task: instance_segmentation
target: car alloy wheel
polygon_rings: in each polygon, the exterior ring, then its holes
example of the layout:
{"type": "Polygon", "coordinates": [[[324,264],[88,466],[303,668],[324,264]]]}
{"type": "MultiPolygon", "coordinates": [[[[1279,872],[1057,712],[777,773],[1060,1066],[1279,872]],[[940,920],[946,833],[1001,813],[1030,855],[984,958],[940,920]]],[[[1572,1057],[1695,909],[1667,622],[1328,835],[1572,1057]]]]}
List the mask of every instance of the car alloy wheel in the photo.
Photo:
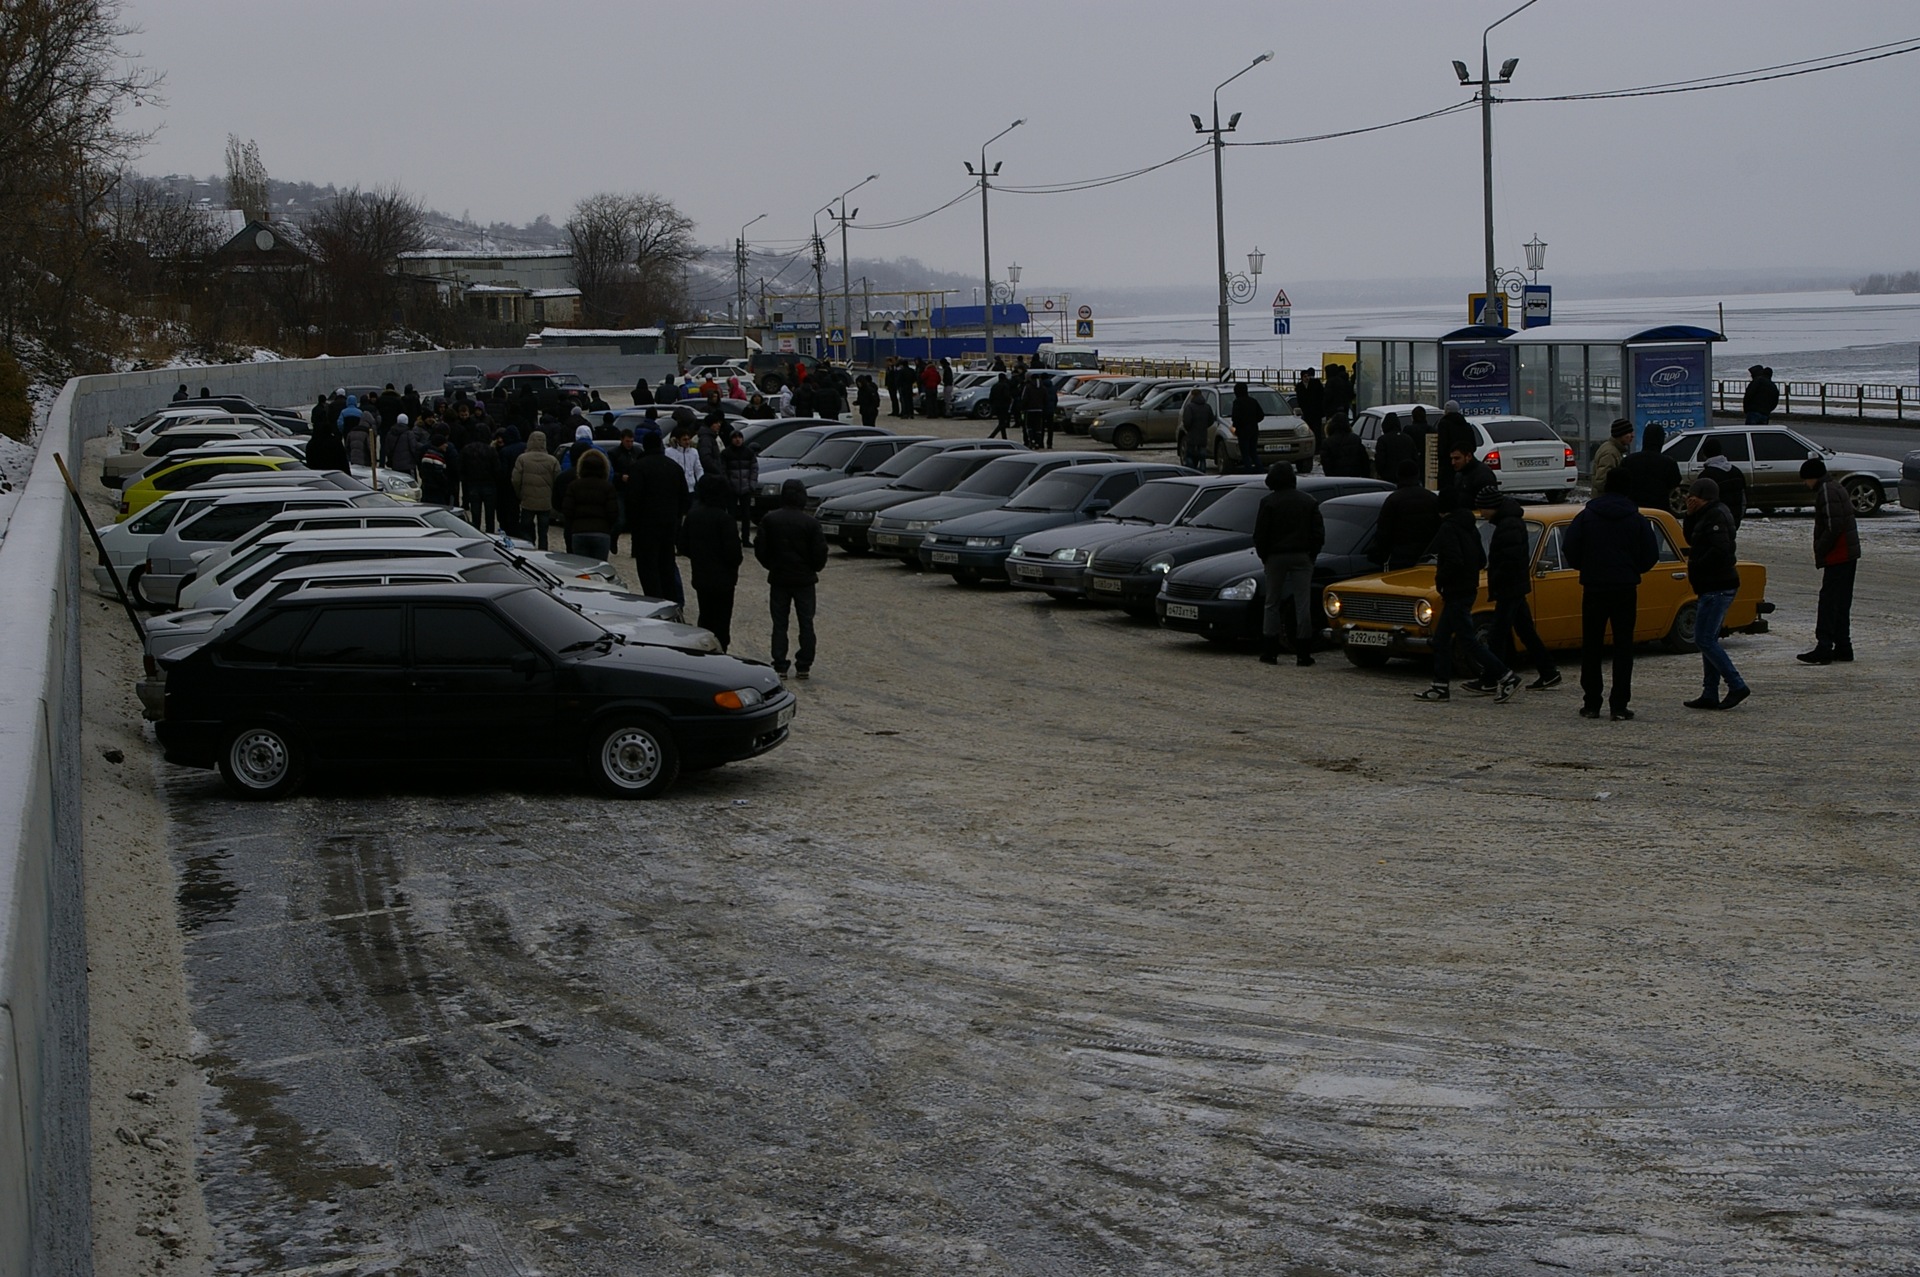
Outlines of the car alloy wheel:
{"type": "Polygon", "coordinates": [[[1842,484],[1842,488],[1848,499],[1854,513],[1858,516],[1873,515],[1878,509],[1882,500],[1880,489],[1872,480],[1858,476],[1848,478],[1842,484]]]}
{"type": "Polygon", "coordinates": [[[293,792],[300,782],[303,766],[300,754],[287,733],[278,727],[261,725],[245,727],[233,734],[221,758],[220,771],[231,790],[242,798],[260,800],[282,797],[293,792]]]}
{"type": "Polygon", "coordinates": [[[649,717],[637,717],[619,721],[600,729],[594,736],[593,775],[596,782],[605,792],[618,797],[655,797],[670,787],[679,772],[678,754],[670,735],[658,721],[649,717]]]}
{"type": "Polygon", "coordinates": [[[1112,443],[1115,448],[1122,451],[1132,451],[1138,449],[1143,441],[1142,433],[1138,427],[1130,424],[1122,424],[1113,431],[1112,443]]]}
{"type": "Polygon", "coordinates": [[[1664,639],[1664,646],[1671,652],[1684,654],[1697,651],[1696,631],[1697,611],[1697,600],[1689,600],[1679,608],[1664,639]]]}

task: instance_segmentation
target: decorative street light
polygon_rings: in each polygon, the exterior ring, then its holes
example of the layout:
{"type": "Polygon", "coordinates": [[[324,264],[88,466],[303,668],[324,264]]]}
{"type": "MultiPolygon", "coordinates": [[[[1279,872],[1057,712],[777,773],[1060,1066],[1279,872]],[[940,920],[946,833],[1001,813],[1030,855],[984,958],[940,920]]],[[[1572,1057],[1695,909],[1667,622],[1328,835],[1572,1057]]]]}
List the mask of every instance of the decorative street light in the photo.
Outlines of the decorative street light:
{"type": "Polygon", "coordinates": [[[984,286],[988,301],[984,315],[985,347],[986,358],[991,361],[994,355],[994,331],[992,301],[994,286],[991,267],[990,232],[988,213],[988,193],[991,177],[999,172],[1000,164],[996,163],[990,171],[987,166],[986,156],[987,147],[1027,121],[1021,117],[982,144],[978,171],[970,161],[965,164],[968,173],[977,177],[981,190],[983,240],[984,286]]]}
{"type": "MultiPolygon", "coordinates": [[[[1233,273],[1227,276],[1227,294],[1233,302],[1242,304],[1250,300],[1257,290],[1257,280],[1262,271],[1265,254],[1257,248],[1248,254],[1249,274],[1233,273]]],[[[1223,373],[1226,367],[1223,363],[1223,373]]]]}
{"type": "MultiPolygon", "coordinates": [[[[1494,238],[1491,113],[1493,79],[1491,75],[1487,40],[1492,30],[1532,5],[1536,0],[1526,1],[1483,30],[1481,71],[1477,95],[1481,108],[1483,140],[1483,191],[1484,213],[1485,292],[1490,300],[1500,287],[1499,274],[1495,265],[1494,238]]],[[[1510,82],[1519,58],[1508,58],[1500,69],[1498,83],[1504,85],[1510,82]]],[[[1461,84],[1471,84],[1472,79],[1465,63],[1455,59],[1452,64],[1461,84]]]]}
{"type": "Polygon", "coordinates": [[[1523,246],[1526,255],[1527,267],[1533,276],[1533,282],[1537,283],[1538,274],[1544,267],[1545,250],[1548,246],[1546,242],[1540,240],[1536,232],[1534,238],[1523,246]]]}
{"type": "MultiPolygon", "coordinates": [[[[1220,366],[1223,377],[1230,367],[1229,298],[1232,285],[1226,266],[1224,224],[1223,165],[1224,133],[1234,131],[1241,114],[1236,111],[1223,128],[1220,119],[1218,97],[1220,90],[1252,69],[1274,57],[1273,51],[1269,50],[1217,86],[1213,92],[1212,123],[1210,128],[1196,115],[1189,115],[1198,133],[1210,133],[1215,163],[1217,262],[1218,268],[1218,333],[1220,366]]],[[[1252,295],[1252,285],[1248,284],[1247,297],[1252,295]]]]}

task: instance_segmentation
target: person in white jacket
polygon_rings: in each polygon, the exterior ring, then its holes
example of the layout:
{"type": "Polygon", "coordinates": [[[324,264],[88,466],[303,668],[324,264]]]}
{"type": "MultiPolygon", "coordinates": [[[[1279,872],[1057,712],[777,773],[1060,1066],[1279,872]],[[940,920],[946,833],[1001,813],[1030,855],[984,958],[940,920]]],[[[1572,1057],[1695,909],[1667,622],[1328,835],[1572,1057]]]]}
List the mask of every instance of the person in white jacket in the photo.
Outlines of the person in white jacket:
{"type": "Polygon", "coordinates": [[[666,455],[680,467],[686,478],[687,489],[691,492],[705,471],[697,448],[694,444],[694,427],[688,423],[679,423],[674,426],[671,444],[665,449],[666,455]]]}

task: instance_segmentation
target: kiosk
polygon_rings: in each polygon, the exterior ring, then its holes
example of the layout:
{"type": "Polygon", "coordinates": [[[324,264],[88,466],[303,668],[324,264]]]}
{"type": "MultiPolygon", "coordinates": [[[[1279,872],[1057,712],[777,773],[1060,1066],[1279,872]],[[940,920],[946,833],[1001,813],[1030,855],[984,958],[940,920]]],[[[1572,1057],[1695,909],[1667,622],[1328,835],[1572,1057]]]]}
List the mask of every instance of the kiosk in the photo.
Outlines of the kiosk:
{"type": "Polygon", "coordinates": [[[1458,400],[1468,416],[1512,412],[1512,349],[1504,343],[1515,331],[1502,326],[1441,324],[1426,328],[1411,326],[1390,332],[1350,336],[1357,352],[1356,405],[1363,408],[1386,404],[1421,403],[1437,409],[1450,399],[1458,400]]]}
{"type": "Polygon", "coordinates": [[[1623,416],[1633,421],[1636,442],[1647,424],[1658,422],[1667,433],[1707,427],[1711,421],[1712,370],[1710,345],[1726,338],[1715,330],[1689,325],[1635,325],[1557,324],[1512,334],[1501,343],[1512,351],[1513,395],[1510,411],[1544,420],[1574,447],[1582,475],[1588,473],[1594,448],[1609,435],[1611,422],[1623,416]]]}

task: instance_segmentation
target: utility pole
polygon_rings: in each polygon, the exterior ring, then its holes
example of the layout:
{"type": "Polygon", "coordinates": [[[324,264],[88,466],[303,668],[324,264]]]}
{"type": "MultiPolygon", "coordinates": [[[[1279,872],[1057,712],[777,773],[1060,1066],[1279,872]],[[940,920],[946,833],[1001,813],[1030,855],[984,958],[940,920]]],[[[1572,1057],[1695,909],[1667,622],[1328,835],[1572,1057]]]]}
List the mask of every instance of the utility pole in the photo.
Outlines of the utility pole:
{"type": "Polygon", "coordinates": [[[1241,113],[1235,112],[1224,128],[1221,123],[1218,100],[1220,90],[1259,65],[1274,58],[1274,51],[1268,51],[1215,87],[1212,99],[1212,121],[1210,130],[1196,115],[1189,115],[1197,132],[1211,133],[1211,144],[1214,154],[1216,201],[1217,283],[1218,290],[1217,318],[1220,377],[1227,377],[1231,366],[1229,323],[1229,284],[1225,261],[1223,170],[1223,133],[1235,130],[1241,113]]]}
{"type": "MultiPolygon", "coordinates": [[[[1000,166],[997,162],[991,171],[987,168],[986,155],[987,147],[994,141],[1027,122],[1021,117],[982,144],[979,168],[976,175],[980,184],[983,234],[983,259],[985,355],[990,364],[994,356],[993,292],[994,286],[990,247],[990,225],[988,213],[988,194],[991,176],[998,173],[1000,166]]],[[[966,167],[969,173],[975,173],[973,165],[967,162],[966,167]]]]}
{"type": "MultiPolygon", "coordinates": [[[[1492,30],[1532,5],[1536,0],[1527,1],[1483,29],[1481,70],[1478,94],[1481,110],[1483,150],[1483,183],[1485,290],[1489,317],[1498,288],[1498,274],[1495,261],[1492,163],[1491,90],[1495,82],[1491,72],[1488,39],[1492,30]]],[[[1503,63],[1498,79],[1500,85],[1509,84],[1519,59],[1513,57],[1503,63]]],[[[1453,64],[1457,76],[1463,85],[1472,81],[1464,63],[1456,60],[1453,64]]]]}
{"type": "Polygon", "coordinates": [[[812,241],[812,254],[813,272],[816,278],[817,326],[818,332],[814,353],[818,356],[824,344],[826,335],[826,317],[822,271],[825,252],[823,242],[818,232],[817,223],[812,241]]]}
{"type": "Polygon", "coordinates": [[[746,274],[748,255],[745,233],[753,225],[768,215],[764,213],[757,216],[744,225],[736,242],[736,291],[737,307],[736,320],[740,327],[744,352],[746,300],[746,274]]]}
{"type": "MultiPolygon", "coordinates": [[[[847,223],[851,218],[847,212],[846,197],[871,181],[877,180],[879,174],[871,174],[837,196],[815,214],[815,268],[822,312],[824,317],[824,292],[818,281],[824,249],[818,237],[817,216],[823,212],[835,217],[840,224],[842,244],[843,268],[842,325],[850,329],[850,295],[847,264],[847,223]],[[840,203],[839,215],[833,214],[834,199],[840,203]]],[[[845,347],[846,357],[851,358],[851,333],[845,347]]]]}

